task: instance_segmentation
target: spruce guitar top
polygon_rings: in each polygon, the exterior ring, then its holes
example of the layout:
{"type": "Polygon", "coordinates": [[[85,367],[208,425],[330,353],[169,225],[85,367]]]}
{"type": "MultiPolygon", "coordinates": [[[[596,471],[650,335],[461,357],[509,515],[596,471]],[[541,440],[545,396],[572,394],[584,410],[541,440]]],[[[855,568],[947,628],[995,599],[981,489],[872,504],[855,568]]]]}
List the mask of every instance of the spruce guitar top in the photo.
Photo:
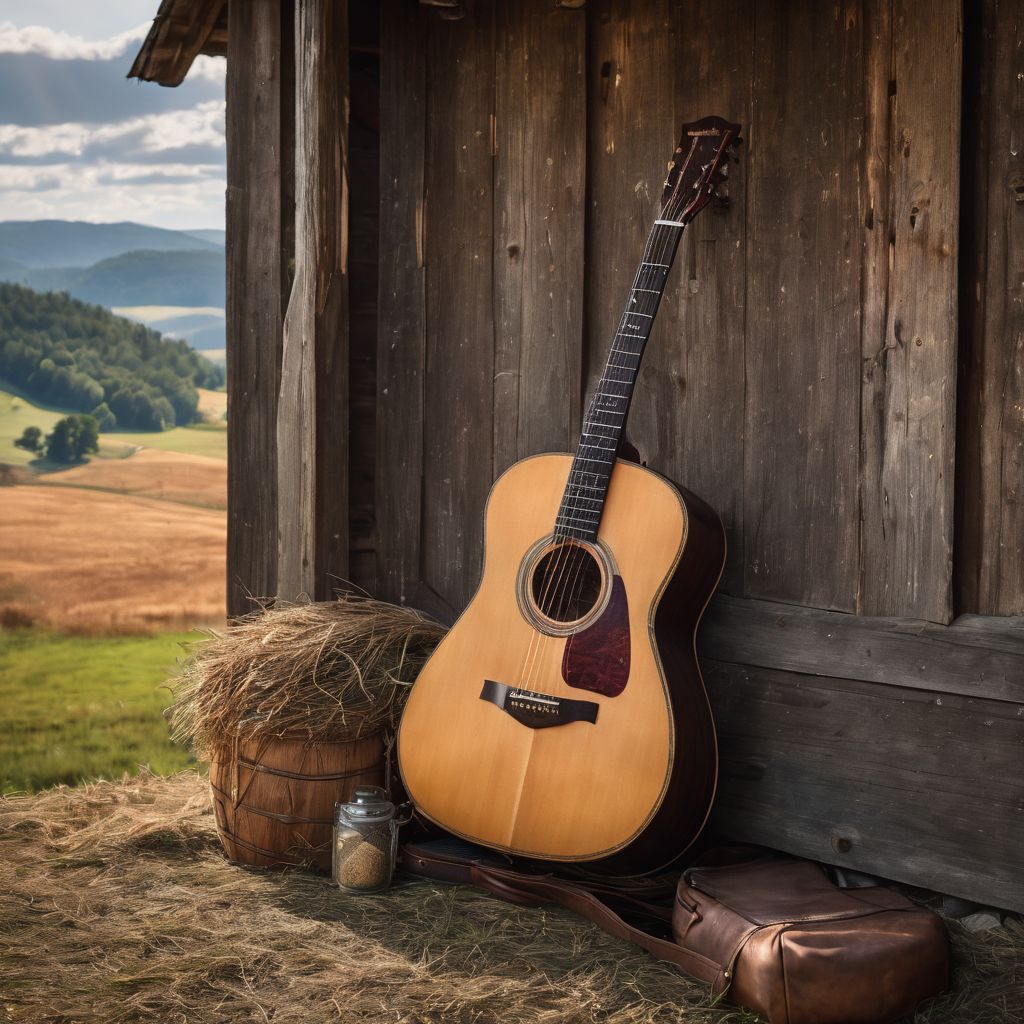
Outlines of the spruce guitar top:
{"type": "Polygon", "coordinates": [[[724,566],[725,541],[720,519],[703,501],[652,471],[618,457],[638,369],[684,228],[712,200],[740,126],[712,116],[684,126],[664,190],[662,211],[651,228],[604,370],[589,406],[575,455],[542,455],[524,459],[505,472],[492,487],[486,510],[483,578],[471,603],[424,667],[410,694],[398,735],[398,763],[404,783],[417,809],[440,826],[473,842],[529,858],[584,862],[640,874],[674,860],[698,836],[710,809],[718,775],[714,727],[695,653],[695,630],[724,566]]]}

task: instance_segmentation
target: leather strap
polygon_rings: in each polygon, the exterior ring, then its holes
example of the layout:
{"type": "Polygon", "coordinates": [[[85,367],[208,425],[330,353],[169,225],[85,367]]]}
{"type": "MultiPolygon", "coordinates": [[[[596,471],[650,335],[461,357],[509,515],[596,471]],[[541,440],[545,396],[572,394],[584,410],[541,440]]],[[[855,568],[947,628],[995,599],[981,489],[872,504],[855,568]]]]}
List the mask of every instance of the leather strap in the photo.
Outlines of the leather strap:
{"type": "MultiPolygon", "coordinates": [[[[434,854],[420,846],[409,844],[403,848],[403,864],[411,873],[453,882],[466,882],[484,889],[505,900],[522,905],[558,904],[588,919],[610,934],[640,946],[658,959],[670,962],[694,978],[721,987],[724,968],[713,960],[666,939],[659,938],[629,924],[606,903],[581,885],[548,876],[535,876],[476,861],[462,861],[434,854]]],[[[606,897],[647,916],[664,918],[665,911],[624,894],[606,893],[606,897]]]]}
{"type": "MultiPolygon", "coordinates": [[[[533,896],[538,903],[556,903],[590,920],[608,933],[642,947],[658,959],[670,962],[697,979],[712,984],[719,983],[722,973],[721,966],[708,958],[668,940],[659,938],[629,924],[610,907],[585,889],[567,882],[549,877],[533,877],[520,873],[483,865],[471,865],[470,876],[473,883],[503,898],[533,896]]],[[[623,902],[639,902],[624,896],[623,902]]]]}

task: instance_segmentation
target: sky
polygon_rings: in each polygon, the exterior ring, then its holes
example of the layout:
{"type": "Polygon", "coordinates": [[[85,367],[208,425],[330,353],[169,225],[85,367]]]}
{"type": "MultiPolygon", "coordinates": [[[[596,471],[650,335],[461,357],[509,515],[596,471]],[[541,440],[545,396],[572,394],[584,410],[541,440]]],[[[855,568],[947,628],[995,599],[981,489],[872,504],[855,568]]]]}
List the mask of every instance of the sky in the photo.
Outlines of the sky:
{"type": "Polygon", "coordinates": [[[131,221],[176,229],[223,228],[225,179],[224,105],[224,58],[198,57],[183,85],[170,89],[125,77],[158,8],[160,0],[31,0],[0,0],[0,220],[64,219],[97,222],[131,221]]]}

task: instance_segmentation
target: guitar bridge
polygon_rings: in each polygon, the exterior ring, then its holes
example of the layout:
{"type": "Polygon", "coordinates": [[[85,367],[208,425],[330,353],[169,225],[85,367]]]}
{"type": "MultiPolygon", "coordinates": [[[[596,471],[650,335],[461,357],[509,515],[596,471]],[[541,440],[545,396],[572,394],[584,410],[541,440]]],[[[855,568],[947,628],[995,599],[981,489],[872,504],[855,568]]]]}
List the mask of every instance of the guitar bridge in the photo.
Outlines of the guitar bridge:
{"type": "Polygon", "coordinates": [[[595,723],[600,706],[595,702],[563,698],[512,687],[490,680],[485,680],[479,699],[487,701],[504,711],[521,724],[530,728],[547,728],[577,722],[595,723]]]}

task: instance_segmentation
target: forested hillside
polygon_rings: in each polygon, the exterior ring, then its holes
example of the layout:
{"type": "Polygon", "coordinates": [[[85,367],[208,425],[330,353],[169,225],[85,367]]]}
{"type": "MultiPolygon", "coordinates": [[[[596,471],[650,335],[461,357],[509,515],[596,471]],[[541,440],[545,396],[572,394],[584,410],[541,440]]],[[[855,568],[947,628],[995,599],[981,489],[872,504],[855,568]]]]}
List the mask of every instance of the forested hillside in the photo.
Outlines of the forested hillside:
{"type": "Polygon", "coordinates": [[[30,399],[71,411],[92,412],[107,429],[161,430],[199,420],[197,387],[216,388],[223,382],[222,371],[192,349],[185,341],[162,339],[158,332],[58,292],[40,293],[16,284],[0,284],[0,376],[26,393],[30,399]]]}
{"type": "Polygon", "coordinates": [[[83,268],[60,266],[40,268],[25,267],[0,257],[0,279],[25,285],[40,291],[60,290],[86,302],[93,302],[108,306],[167,305],[223,307],[225,299],[224,250],[202,251],[132,251],[108,258],[83,268]]]}

